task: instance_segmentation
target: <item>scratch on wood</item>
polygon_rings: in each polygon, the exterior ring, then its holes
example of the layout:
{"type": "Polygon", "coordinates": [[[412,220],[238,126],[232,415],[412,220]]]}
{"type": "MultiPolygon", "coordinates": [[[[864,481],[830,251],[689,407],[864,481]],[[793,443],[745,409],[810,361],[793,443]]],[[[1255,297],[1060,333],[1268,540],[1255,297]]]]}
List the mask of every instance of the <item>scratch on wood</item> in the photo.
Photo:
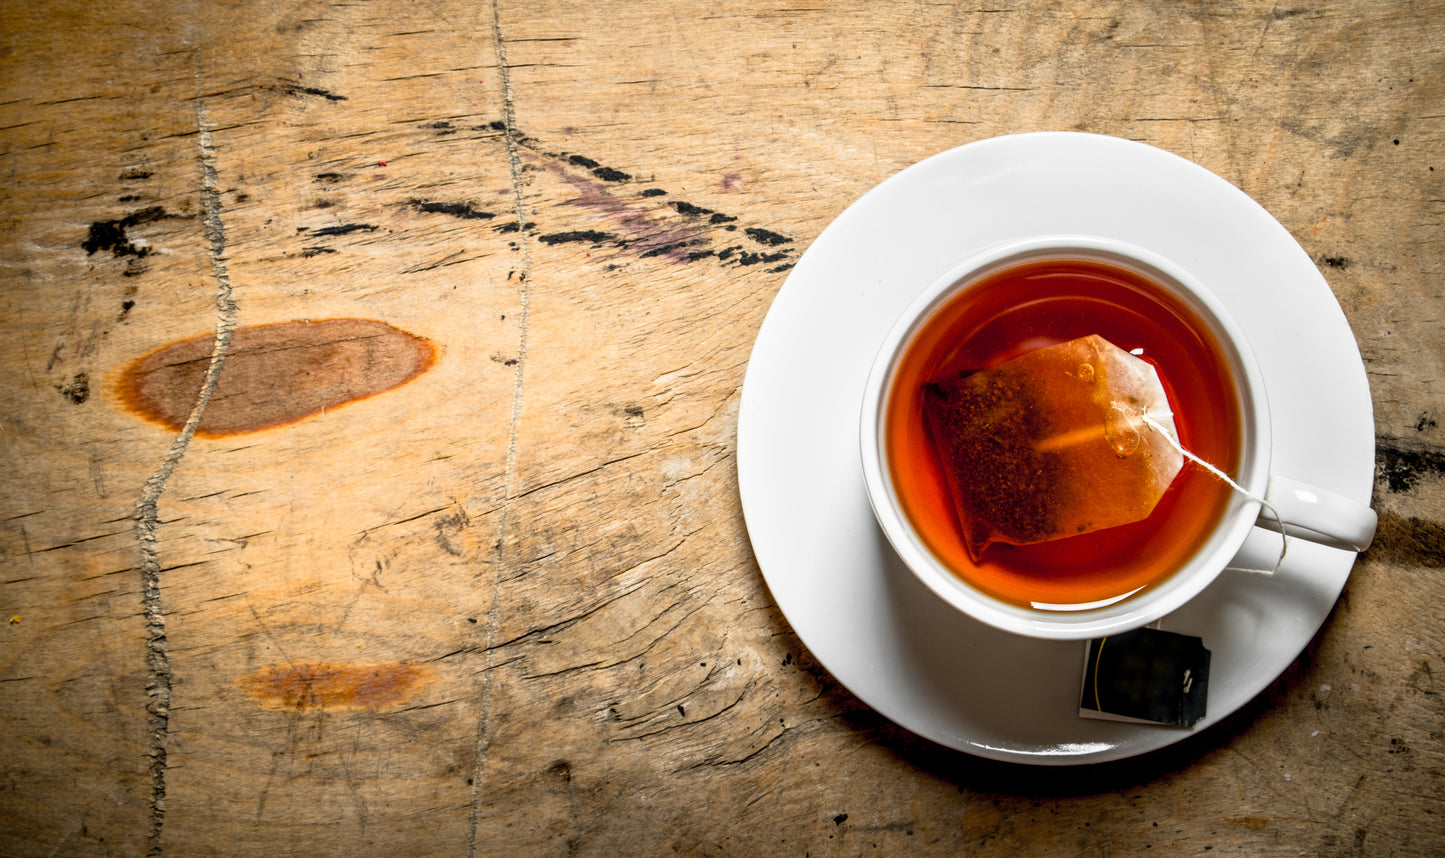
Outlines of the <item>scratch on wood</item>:
{"type": "MultiPolygon", "coordinates": [[[[506,557],[511,499],[517,477],[518,432],[523,398],[528,339],[531,260],[527,242],[518,242],[522,268],[518,289],[519,310],[517,347],[505,469],[505,497],[499,516],[490,610],[487,626],[486,669],[483,674],[481,696],[475,734],[474,763],[466,854],[471,858],[477,855],[478,828],[487,758],[488,734],[495,657],[493,647],[498,625],[501,585],[506,576],[506,557]]],[[[493,39],[502,91],[504,121],[502,131],[506,146],[514,205],[519,231],[526,231],[529,227],[521,177],[521,161],[518,150],[519,143],[510,71],[502,29],[499,2],[492,0],[493,39]]]]}
{"type": "Polygon", "coordinates": [[[280,91],[290,95],[319,97],[333,102],[349,100],[347,96],[343,96],[320,88],[287,82],[274,87],[280,91]]]}
{"type": "Polygon", "coordinates": [[[191,412],[157,469],[145,482],[135,513],[135,529],[141,557],[142,606],[146,624],[146,688],[150,701],[147,710],[149,772],[151,784],[148,855],[160,855],[165,810],[167,751],[172,680],[161,591],[161,567],[158,543],[158,503],[168,481],[182,459],[212,395],[228,350],[238,312],[225,259],[226,242],[214,145],[205,100],[196,99],[204,233],[217,286],[216,303],[218,314],[214,345],[204,380],[191,412]]]}

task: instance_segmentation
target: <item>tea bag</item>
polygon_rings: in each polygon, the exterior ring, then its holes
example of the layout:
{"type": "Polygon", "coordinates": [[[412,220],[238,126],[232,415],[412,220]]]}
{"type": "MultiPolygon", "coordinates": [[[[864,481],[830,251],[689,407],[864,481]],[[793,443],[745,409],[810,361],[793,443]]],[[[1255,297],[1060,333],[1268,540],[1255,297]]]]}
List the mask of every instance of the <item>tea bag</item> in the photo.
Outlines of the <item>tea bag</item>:
{"type": "Polygon", "coordinates": [[[942,462],[970,553],[976,560],[991,543],[1023,545],[1068,537],[1138,521],[1147,518],[1184,464],[1168,400],[1153,366],[1095,334],[1029,352],[996,368],[927,384],[923,393],[925,419],[942,462]]]}

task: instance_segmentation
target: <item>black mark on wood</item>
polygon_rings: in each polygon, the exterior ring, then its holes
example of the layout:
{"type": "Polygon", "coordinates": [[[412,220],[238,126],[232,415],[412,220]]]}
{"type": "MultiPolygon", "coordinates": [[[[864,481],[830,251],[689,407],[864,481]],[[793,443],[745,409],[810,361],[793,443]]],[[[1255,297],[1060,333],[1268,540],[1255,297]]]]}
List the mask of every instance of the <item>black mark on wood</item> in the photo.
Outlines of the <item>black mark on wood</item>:
{"type": "Polygon", "coordinates": [[[564,154],[567,163],[589,169],[597,177],[610,182],[622,182],[632,179],[631,175],[622,171],[601,165],[598,161],[579,154],[568,155],[564,154]]]}
{"type": "Polygon", "coordinates": [[[791,243],[792,239],[788,237],[765,229],[757,228],[746,228],[744,233],[759,243],[769,246],[777,246],[788,243],[791,243]]]}
{"type": "Polygon", "coordinates": [[[136,246],[128,237],[127,230],[138,225],[158,221],[168,215],[161,206],[152,206],[132,213],[122,218],[95,222],[90,225],[87,236],[81,245],[88,255],[101,251],[110,251],[113,257],[132,256],[144,256],[150,253],[150,248],[136,246]]]}
{"type": "Polygon", "coordinates": [[[447,516],[440,516],[434,523],[436,534],[436,543],[442,550],[455,557],[460,557],[464,554],[463,547],[454,537],[458,536],[470,523],[470,519],[464,509],[458,509],[455,514],[447,516]]]}
{"type": "Polygon", "coordinates": [[[143,180],[152,178],[153,172],[138,168],[132,168],[124,171],[119,174],[119,180],[124,181],[132,181],[143,180]]]}
{"type": "MultiPolygon", "coordinates": [[[[670,200],[655,208],[640,204],[636,200],[668,196],[666,189],[649,186],[630,199],[618,196],[606,183],[629,181],[632,175],[601,164],[598,160],[582,154],[540,150],[530,138],[520,137],[527,149],[543,160],[542,166],[557,173],[581,194],[566,204],[588,209],[608,219],[613,229],[581,230],[545,234],[538,238],[544,243],[589,242],[595,246],[608,246],[614,251],[601,254],[598,259],[609,271],[618,269],[617,259],[624,254],[640,259],[662,257],[681,264],[711,258],[722,264],[748,266],[783,262],[763,270],[780,273],[792,266],[793,249],[781,247],[792,243],[793,239],[775,231],[754,227],[744,231],[751,241],[778,251],[752,253],[737,245],[720,250],[709,248],[720,232],[737,231],[739,217],[681,200],[670,200]]],[[[514,232],[524,228],[515,222],[492,227],[499,232],[514,232]]]]}
{"type": "Polygon", "coordinates": [[[693,216],[711,215],[715,211],[704,208],[682,201],[673,201],[670,204],[678,213],[693,216]]]}
{"type": "Polygon", "coordinates": [[[68,400],[74,404],[79,405],[87,401],[90,395],[90,387],[88,373],[80,372],[75,375],[68,384],[57,385],[57,390],[68,400]]]}
{"type": "Polygon", "coordinates": [[[284,84],[276,88],[289,95],[319,97],[334,102],[347,100],[347,97],[329,91],[324,89],[296,84],[284,84]]]}
{"type": "Polygon", "coordinates": [[[378,227],[374,225],[368,224],[352,223],[323,228],[316,230],[311,234],[316,237],[333,236],[344,235],[360,231],[366,231],[371,232],[376,231],[378,227]]]}
{"type": "MultiPolygon", "coordinates": [[[[701,243],[702,239],[694,239],[656,247],[639,254],[639,258],[648,258],[673,254],[673,252],[685,247],[701,243]]],[[[688,258],[693,257],[690,251],[688,258]]]]}
{"type": "Polygon", "coordinates": [[[595,244],[601,244],[616,240],[617,236],[613,234],[594,230],[577,230],[538,236],[538,240],[549,245],[573,242],[589,242],[595,244]]]}
{"type": "Polygon", "coordinates": [[[1342,270],[1348,267],[1352,264],[1351,260],[1342,256],[1325,256],[1320,261],[1325,265],[1337,269],[1342,270]]]}
{"type": "Polygon", "coordinates": [[[315,181],[325,183],[335,183],[344,179],[346,175],[336,172],[324,172],[316,174],[315,181]]]}
{"type": "Polygon", "coordinates": [[[1383,480],[1390,492],[1405,492],[1411,490],[1422,477],[1439,477],[1445,473],[1445,454],[1435,450],[1410,447],[1402,444],[1381,442],[1376,449],[1377,479],[1383,480]]]}
{"type": "Polygon", "coordinates": [[[738,260],[738,264],[745,266],[755,265],[761,263],[769,263],[778,261],[785,258],[788,254],[785,252],[781,252],[770,254],[760,254],[743,251],[739,255],[738,260]]]}
{"type": "Polygon", "coordinates": [[[471,202],[457,202],[453,203],[429,201],[414,199],[410,201],[411,205],[421,212],[430,213],[440,213],[463,219],[489,220],[497,216],[493,213],[476,209],[471,202]]]}

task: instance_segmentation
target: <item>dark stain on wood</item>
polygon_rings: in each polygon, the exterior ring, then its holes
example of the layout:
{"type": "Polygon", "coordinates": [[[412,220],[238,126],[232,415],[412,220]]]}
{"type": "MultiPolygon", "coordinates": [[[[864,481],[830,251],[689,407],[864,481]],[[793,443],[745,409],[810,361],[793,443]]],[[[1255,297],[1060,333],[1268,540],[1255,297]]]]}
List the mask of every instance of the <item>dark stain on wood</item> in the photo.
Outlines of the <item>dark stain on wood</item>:
{"type": "MultiPolygon", "coordinates": [[[[395,389],[433,367],[438,355],[433,342],[376,320],[342,318],[309,322],[299,321],[236,328],[213,395],[196,430],[197,437],[223,437],[287,425],[364,398],[395,389]]],[[[173,342],[135,359],[121,371],[114,389],[125,408],[139,417],[179,432],[197,399],[215,347],[213,334],[173,342]]]]}
{"type": "MultiPolygon", "coordinates": [[[[787,248],[764,254],[742,253],[735,255],[714,252],[709,246],[719,231],[735,232],[737,217],[680,200],[670,200],[660,207],[651,207],[613,195],[608,187],[588,176],[580,176],[560,168],[573,164],[577,155],[555,166],[562,179],[579,191],[579,196],[569,203],[596,211],[621,227],[620,234],[608,243],[641,259],[661,257],[673,262],[688,263],[711,257],[722,264],[749,265],[782,261],[793,252],[787,248]]],[[[751,228],[743,231],[754,241],[771,246],[790,243],[792,239],[770,230],[751,228]]],[[[642,192],[638,198],[644,200],[667,195],[666,190],[654,188],[642,192]]],[[[791,266],[791,262],[769,271],[782,271],[791,266]]],[[[616,254],[604,258],[614,261],[616,254]]]]}
{"type": "Polygon", "coordinates": [[[311,233],[311,237],[339,236],[361,231],[373,232],[377,230],[377,226],[370,224],[352,223],[320,228],[311,233]]]}
{"type": "MultiPolygon", "coordinates": [[[[748,238],[772,252],[749,252],[736,245],[719,252],[712,246],[722,232],[739,232],[738,217],[682,200],[652,200],[670,195],[665,188],[647,187],[626,199],[617,193],[618,185],[634,181],[634,175],[582,154],[545,150],[536,140],[499,120],[482,125],[470,129],[503,132],[529,157],[526,169],[542,168],[552,172],[578,191],[578,196],[562,204],[585,209],[607,220],[611,228],[570,230],[543,233],[533,224],[510,220],[490,225],[496,234],[528,233],[544,244],[586,243],[593,249],[608,247],[611,252],[590,254],[610,272],[620,267],[619,260],[625,256],[641,259],[662,258],[682,265],[710,258],[721,265],[745,267],[764,265],[768,273],[784,272],[794,266],[792,238],[771,230],[755,227],[741,230],[748,238]]],[[[412,199],[407,204],[418,210],[463,218],[492,220],[493,213],[477,211],[472,204],[412,199]]],[[[417,122],[417,127],[434,132],[451,132],[455,127],[448,121],[417,122]]],[[[376,229],[368,225],[345,225],[318,231],[314,235],[339,234],[339,230],[376,229]]]]}
{"type": "Polygon", "coordinates": [[[101,251],[109,251],[113,257],[134,256],[144,256],[149,254],[151,248],[138,246],[129,239],[127,231],[135,226],[160,220],[168,215],[161,206],[152,206],[134,212],[121,218],[94,222],[89,226],[87,236],[82,242],[81,246],[89,256],[101,251]]]}
{"type": "Polygon", "coordinates": [[[404,662],[372,664],[309,663],[272,664],[240,678],[235,684],[250,698],[264,709],[306,711],[373,711],[391,709],[405,704],[435,679],[435,672],[425,666],[404,662]]]}
{"type": "Polygon", "coordinates": [[[1379,516],[1375,539],[1368,550],[1361,555],[1362,559],[1374,559],[1397,564],[1429,568],[1445,568],[1445,525],[1429,520],[1383,512],[1379,516]]]}
{"type": "Polygon", "coordinates": [[[575,242],[584,242],[597,245],[616,240],[617,236],[613,234],[594,230],[577,230],[538,236],[538,240],[545,244],[551,245],[575,242]]]}
{"type": "Polygon", "coordinates": [[[633,176],[623,171],[601,165],[598,161],[579,154],[571,154],[563,153],[560,157],[565,158],[568,163],[588,169],[596,176],[604,181],[615,182],[624,182],[630,180],[633,176]]]}
{"type": "MultiPolygon", "coordinates": [[[[1445,452],[1412,445],[1406,442],[1391,442],[1383,440],[1377,444],[1376,459],[1377,479],[1383,480],[1389,491],[1396,493],[1409,491],[1424,477],[1439,477],[1445,474],[1445,452]]],[[[1422,422],[1420,428],[1422,432],[1427,424],[1422,422]]]]}
{"type": "MultiPolygon", "coordinates": [[[[638,206],[634,201],[616,196],[602,183],[590,176],[581,176],[557,166],[560,177],[580,194],[568,204],[596,212],[618,226],[624,235],[614,236],[610,244],[640,257],[662,256],[673,262],[687,262],[689,253],[686,248],[706,242],[709,229],[705,224],[669,221],[652,210],[638,206]]],[[[605,231],[585,231],[608,235],[605,231]]],[[[615,259],[618,253],[604,258],[615,259]]]]}
{"type": "Polygon", "coordinates": [[[682,201],[674,201],[670,203],[671,207],[679,213],[690,216],[698,216],[714,214],[713,210],[704,208],[682,201]]]}
{"type": "Polygon", "coordinates": [[[489,220],[497,216],[494,213],[476,209],[473,203],[467,202],[455,202],[451,203],[414,199],[410,201],[410,205],[419,211],[426,213],[440,213],[463,219],[489,220]]]}
{"type": "Polygon", "coordinates": [[[80,372],[75,375],[68,383],[56,386],[61,395],[75,405],[85,404],[90,395],[90,385],[88,373],[80,372]]]}
{"type": "Polygon", "coordinates": [[[792,242],[792,239],[786,236],[763,229],[759,228],[747,228],[743,232],[751,238],[761,244],[769,246],[776,246],[792,242]]]}
{"type": "MultiPolygon", "coordinates": [[[[616,269],[618,259],[625,255],[639,259],[662,258],[684,264],[710,258],[723,265],[749,266],[782,262],[767,269],[770,274],[791,268],[794,249],[783,247],[794,240],[775,231],[755,227],[742,230],[749,239],[774,251],[753,253],[736,246],[719,253],[710,247],[720,232],[738,232],[738,217],[681,200],[651,201],[670,194],[661,187],[646,187],[627,200],[616,193],[617,185],[633,181],[634,175],[579,153],[547,151],[532,138],[512,128],[510,138],[526,152],[534,164],[551,171],[579,192],[577,197],[563,204],[587,209],[611,222],[612,229],[582,229],[539,234],[532,225],[510,220],[491,226],[497,234],[524,232],[534,234],[543,244],[586,243],[594,248],[606,246],[617,252],[597,254],[596,260],[607,264],[607,271],[616,269]]],[[[413,200],[409,203],[420,210],[473,218],[469,204],[413,200]]],[[[435,121],[417,124],[422,128],[451,130],[450,122],[435,121]]],[[[497,120],[475,130],[508,131],[507,123],[497,120]]]]}
{"type": "Polygon", "coordinates": [[[285,83],[274,88],[289,95],[298,96],[312,96],[335,102],[348,100],[347,96],[337,94],[324,89],[292,83],[285,83]]]}

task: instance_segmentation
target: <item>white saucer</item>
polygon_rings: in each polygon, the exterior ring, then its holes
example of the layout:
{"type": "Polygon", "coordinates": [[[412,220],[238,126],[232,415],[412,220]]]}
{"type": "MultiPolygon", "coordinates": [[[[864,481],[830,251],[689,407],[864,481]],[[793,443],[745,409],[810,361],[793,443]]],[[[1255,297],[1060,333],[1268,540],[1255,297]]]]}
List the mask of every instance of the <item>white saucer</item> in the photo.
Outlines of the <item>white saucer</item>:
{"type": "Polygon", "coordinates": [[[1373,408],[1360,355],[1344,316],[1318,269],[1284,228],[1243,192],[1201,167],[1159,149],[1122,139],[1075,133],[1035,133],[984,140],[934,156],[884,181],[839,216],[811,245],[783,286],[762,325],[745,378],[738,427],[738,466],[742,504],[755,555],[774,598],[810,652],[852,693],[897,724],[940,744],[989,758],[1026,763],[1065,764],[1107,761],[1158,749],[1214,724],[1256,696],[1290,664],[1317,631],[1345,585],[1355,554],[1292,540],[1285,565],[1275,577],[1227,572],[1204,593],[1162,622],[1162,628],[1201,636],[1212,653],[1208,716],[1191,730],[1078,718],[1083,644],[1016,638],[972,621],[939,600],[907,571],[877,527],[864,490],[858,445],[859,407],[867,369],[887,329],[916,293],[959,259],[994,244],[1041,234],[1082,233],[1122,239],[1172,258],[1212,285],[1251,341],[1269,387],[1274,430],[1274,471],[1369,503],[1374,467],[1373,408]]]}

